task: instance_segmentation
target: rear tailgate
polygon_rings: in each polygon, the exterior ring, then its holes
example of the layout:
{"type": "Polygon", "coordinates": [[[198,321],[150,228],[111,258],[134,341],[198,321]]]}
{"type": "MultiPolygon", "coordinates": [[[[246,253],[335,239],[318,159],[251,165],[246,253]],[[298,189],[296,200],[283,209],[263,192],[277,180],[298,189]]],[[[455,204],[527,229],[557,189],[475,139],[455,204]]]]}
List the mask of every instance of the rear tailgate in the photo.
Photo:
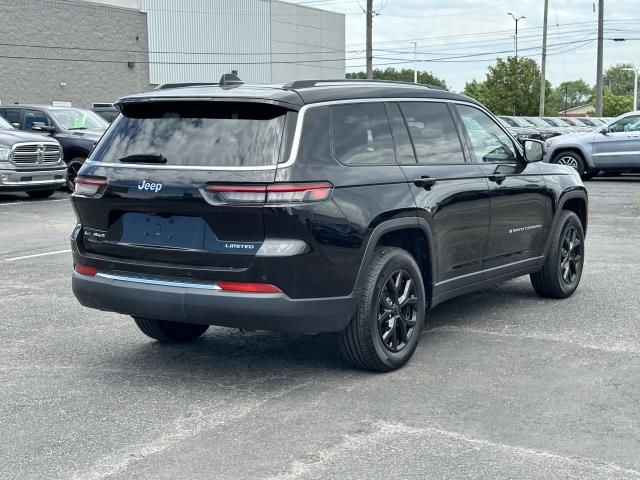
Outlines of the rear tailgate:
{"type": "Polygon", "coordinates": [[[242,102],[171,101],[154,103],[128,104],[101,141],[81,172],[80,184],[74,198],[74,204],[83,229],[81,243],[88,253],[152,263],[198,266],[225,269],[242,269],[250,266],[265,237],[263,221],[264,185],[274,181],[277,163],[283,155],[284,136],[289,122],[295,122],[295,113],[276,105],[242,102]]]}

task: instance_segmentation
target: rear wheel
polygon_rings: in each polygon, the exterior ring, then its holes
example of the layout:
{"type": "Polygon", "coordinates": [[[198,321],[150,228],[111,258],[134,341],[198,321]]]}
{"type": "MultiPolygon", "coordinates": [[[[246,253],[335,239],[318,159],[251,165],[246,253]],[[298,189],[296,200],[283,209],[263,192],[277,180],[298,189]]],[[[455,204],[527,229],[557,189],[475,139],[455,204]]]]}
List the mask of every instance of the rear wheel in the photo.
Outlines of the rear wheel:
{"type": "Polygon", "coordinates": [[[540,296],[547,298],[566,298],[572,295],[577,288],[580,281],[584,262],[584,233],[582,225],[576,214],[570,211],[563,211],[552,233],[551,244],[545,263],[541,271],[530,276],[533,287],[540,296]]]}
{"type": "Polygon", "coordinates": [[[422,276],[419,268],[412,256],[404,250],[392,247],[385,247],[377,249],[369,266],[365,283],[357,310],[349,325],[340,335],[339,343],[340,349],[345,358],[356,367],[374,371],[390,371],[401,367],[408,361],[416,349],[425,318],[425,294],[422,276]]]}
{"type": "Polygon", "coordinates": [[[32,191],[28,191],[26,192],[29,197],[36,199],[40,199],[47,198],[51,196],[55,193],[55,190],[36,190],[32,191]]]}
{"type": "Polygon", "coordinates": [[[157,320],[139,317],[133,317],[136,324],[141,331],[146,335],[154,339],[164,343],[180,343],[192,341],[203,335],[210,326],[207,325],[194,324],[157,320]]]}
{"type": "Polygon", "coordinates": [[[85,159],[81,157],[76,157],[67,162],[66,185],[67,189],[72,192],[75,190],[75,180],[78,174],[78,172],[84,163],[85,159]]]}

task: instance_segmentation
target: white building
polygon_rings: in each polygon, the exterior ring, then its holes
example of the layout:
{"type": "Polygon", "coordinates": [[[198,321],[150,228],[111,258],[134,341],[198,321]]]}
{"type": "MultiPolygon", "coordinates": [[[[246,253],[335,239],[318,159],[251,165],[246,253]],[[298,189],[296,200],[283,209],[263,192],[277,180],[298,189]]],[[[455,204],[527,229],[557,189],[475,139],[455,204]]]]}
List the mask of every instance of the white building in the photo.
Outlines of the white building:
{"type": "Polygon", "coordinates": [[[310,7],[273,0],[89,0],[92,2],[138,10],[147,16],[150,84],[200,82],[216,81],[224,74],[236,69],[246,83],[277,83],[297,79],[316,79],[345,78],[345,15],[310,7]]]}

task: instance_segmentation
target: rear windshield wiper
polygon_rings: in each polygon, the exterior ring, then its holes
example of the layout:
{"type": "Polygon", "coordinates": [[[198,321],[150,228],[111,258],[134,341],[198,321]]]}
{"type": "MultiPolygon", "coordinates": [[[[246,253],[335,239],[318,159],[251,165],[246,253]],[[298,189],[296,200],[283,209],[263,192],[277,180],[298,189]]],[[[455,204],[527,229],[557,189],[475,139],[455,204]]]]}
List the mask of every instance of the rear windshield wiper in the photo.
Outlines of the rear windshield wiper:
{"type": "Polygon", "coordinates": [[[167,158],[160,154],[133,154],[120,158],[119,161],[125,163],[150,163],[167,164],[167,158]]]}

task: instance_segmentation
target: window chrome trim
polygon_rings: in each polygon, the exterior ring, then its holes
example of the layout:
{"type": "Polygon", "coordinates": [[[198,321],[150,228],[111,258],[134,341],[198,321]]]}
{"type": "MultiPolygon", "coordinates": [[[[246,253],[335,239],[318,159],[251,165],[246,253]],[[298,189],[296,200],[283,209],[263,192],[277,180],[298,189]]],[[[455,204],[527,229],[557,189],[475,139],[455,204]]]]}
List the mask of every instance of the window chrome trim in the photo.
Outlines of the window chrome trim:
{"type": "MultiPolygon", "coordinates": [[[[386,98],[382,97],[369,98],[333,100],[303,105],[298,112],[298,116],[289,158],[285,162],[263,166],[197,166],[185,165],[165,166],[151,165],[95,162],[89,157],[85,164],[97,167],[101,166],[122,168],[145,169],[180,170],[203,171],[213,172],[220,171],[272,171],[293,166],[297,159],[305,116],[308,110],[327,106],[359,103],[416,102],[431,102],[466,105],[477,108],[486,113],[499,125],[501,125],[494,115],[483,107],[475,103],[468,101],[443,98],[393,97],[386,98]]],[[[511,134],[503,129],[514,142],[517,149],[519,142],[511,134]]]]}
{"type": "Polygon", "coordinates": [[[172,281],[166,281],[135,277],[132,277],[102,273],[98,273],[94,276],[106,279],[113,280],[150,285],[159,286],[175,287],[197,289],[218,291],[222,290],[217,284],[203,284],[172,281]]]}

